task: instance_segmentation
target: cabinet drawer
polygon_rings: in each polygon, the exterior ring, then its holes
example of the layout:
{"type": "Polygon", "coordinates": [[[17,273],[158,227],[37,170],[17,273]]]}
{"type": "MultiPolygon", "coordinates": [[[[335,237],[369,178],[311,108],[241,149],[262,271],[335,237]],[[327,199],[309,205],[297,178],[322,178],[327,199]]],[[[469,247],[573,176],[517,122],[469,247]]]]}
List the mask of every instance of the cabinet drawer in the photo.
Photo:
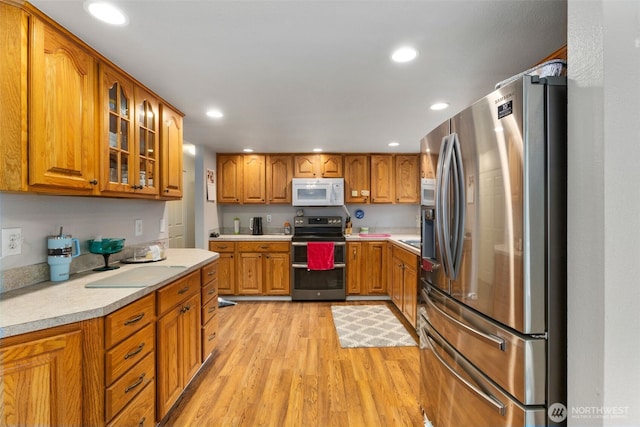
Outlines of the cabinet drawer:
{"type": "Polygon", "coordinates": [[[216,279],[208,284],[202,288],[201,293],[201,300],[203,304],[206,303],[212,298],[218,294],[218,280],[216,279]]]}
{"type": "Polygon", "coordinates": [[[154,324],[149,324],[139,331],[112,349],[106,352],[105,357],[106,384],[110,385],[132,367],[146,355],[154,350],[155,345],[155,331],[154,324]]]}
{"type": "Polygon", "coordinates": [[[290,242],[271,242],[259,241],[257,242],[238,242],[238,248],[239,252],[290,252],[290,242]]]}
{"type": "Polygon", "coordinates": [[[144,389],[146,385],[153,381],[155,376],[155,353],[148,353],[142,360],[126,373],[112,385],[106,389],[106,403],[105,408],[107,421],[115,415],[144,389]]]}
{"type": "Polygon", "coordinates": [[[205,266],[201,270],[201,283],[204,285],[209,283],[217,278],[217,273],[218,261],[215,261],[205,266]]]}
{"type": "Polygon", "coordinates": [[[211,299],[207,302],[202,305],[201,321],[203,325],[207,323],[218,311],[218,297],[211,299]]]}
{"type": "Polygon", "coordinates": [[[218,341],[219,316],[216,314],[211,318],[209,322],[205,324],[202,328],[202,359],[203,361],[212,353],[216,346],[218,341]]]}
{"type": "Polygon", "coordinates": [[[153,320],[155,311],[155,304],[154,295],[150,294],[108,315],[105,319],[105,348],[109,348],[136,332],[153,320]]]}
{"type": "Polygon", "coordinates": [[[160,316],[176,305],[186,300],[196,292],[200,290],[200,271],[196,271],[175,282],[164,287],[157,291],[158,303],[158,316],[160,316]]]}
{"type": "Polygon", "coordinates": [[[223,241],[210,241],[209,244],[209,250],[215,252],[234,252],[235,250],[235,242],[223,241]]]}
{"type": "Polygon", "coordinates": [[[107,425],[107,427],[126,426],[149,427],[155,426],[155,381],[152,380],[125,408],[122,412],[107,425]]]}

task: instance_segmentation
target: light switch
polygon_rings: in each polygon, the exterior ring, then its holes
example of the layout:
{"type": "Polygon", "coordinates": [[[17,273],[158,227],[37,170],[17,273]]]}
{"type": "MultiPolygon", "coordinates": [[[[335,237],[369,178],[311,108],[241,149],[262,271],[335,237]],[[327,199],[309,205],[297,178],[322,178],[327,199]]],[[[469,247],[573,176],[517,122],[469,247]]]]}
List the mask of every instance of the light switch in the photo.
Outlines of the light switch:
{"type": "Polygon", "coordinates": [[[358,197],[358,190],[352,190],[351,195],[353,197],[358,197]]]}

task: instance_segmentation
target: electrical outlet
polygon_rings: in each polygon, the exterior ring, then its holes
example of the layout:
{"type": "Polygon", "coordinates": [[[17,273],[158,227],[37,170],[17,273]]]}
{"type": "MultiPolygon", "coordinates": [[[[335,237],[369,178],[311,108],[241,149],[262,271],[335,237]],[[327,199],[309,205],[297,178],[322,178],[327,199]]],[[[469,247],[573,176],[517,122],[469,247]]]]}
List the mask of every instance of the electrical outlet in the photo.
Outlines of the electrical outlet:
{"type": "Polygon", "coordinates": [[[142,219],[136,219],[135,222],[135,236],[142,236],[143,232],[143,223],[142,219]]]}
{"type": "Polygon", "coordinates": [[[22,228],[9,228],[7,229],[2,229],[2,256],[19,255],[21,254],[22,240],[22,228]]]}
{"type": "Polygon", "coordinates": [[[272,218],[271,214],[267,214],[266,217],[267,224],[268,222],[269,224],[272,220],[272,218]]]}

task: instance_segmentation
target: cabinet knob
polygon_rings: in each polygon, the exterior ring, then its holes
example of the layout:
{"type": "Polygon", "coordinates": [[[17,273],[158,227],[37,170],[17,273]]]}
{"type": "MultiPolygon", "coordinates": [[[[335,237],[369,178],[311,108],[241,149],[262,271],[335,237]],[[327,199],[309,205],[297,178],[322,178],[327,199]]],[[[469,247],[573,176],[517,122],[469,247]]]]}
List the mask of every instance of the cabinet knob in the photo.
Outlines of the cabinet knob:
{"type": "Polygon", "coordinates": [[[97,185],[98,183],[98,182],[95,178],[89,181],[89,183],[93,185],[97,185]]]}

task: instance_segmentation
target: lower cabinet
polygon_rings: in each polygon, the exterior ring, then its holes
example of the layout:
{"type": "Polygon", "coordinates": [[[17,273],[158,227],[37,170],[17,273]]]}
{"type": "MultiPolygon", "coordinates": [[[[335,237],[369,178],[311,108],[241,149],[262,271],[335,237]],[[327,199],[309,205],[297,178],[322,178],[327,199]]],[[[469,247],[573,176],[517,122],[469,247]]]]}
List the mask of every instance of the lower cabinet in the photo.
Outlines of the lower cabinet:
{"type": "Polygon", "coordinates": [[[390,295],[393,302],[411,324],[416,328],[417,312],[418,267],[419,265],[419,256],[392,244],[391,248],[390,281],[390,295]]]}
{"type": "Polygon", "coordinates": [[[155,418],[155,296],[150,294],[104,317],[104,355],[105,377],[104,406],[105,419],[108,425],[123,425],[119,420],[128,420],[128,425],[153,425],[155,418]],[[145,408],[143,412],[132,408],[145,408]]]}
{"type": "Polygon", "coordinates": [[[236,250],[236,243],[227,241],[209,241],[209,250],[215,252],[219,253],[217,273],[218,279],[218,289],[219,295],[231,295],[236,294],[235,254],[236,250]]]}
{"type": "Polygon", "coordinates": [[[188,383],[201,366],[201,322],[200,318],[201,306],[201,290],[200,271],[196,271],[157,291],[157,304],[158,318],[156,326],[157,336],[157,420],[162,419],[181,394],[188,383]]]}
{"type": "Polygon", "coordinates": [[[237,295],[290,295],[290,242],[276,242],[256,241],[254,242],[238,242],[238,253],[237,268],[238,272],[237,295]]]}
{"type": "Polygon", "coordinates": [[[83,354],[82,346],[83,334],[76,324],[55,328],[0,340],[0,390],[2,390],[2,400],[0,404],[0,425],[42,426],[73,425],[83,425],[83,374],[82,370],[83,354]]]}
{"type": "Polygon", "coordinates": [[[347,242],[347,293],[350,295],[387,295],[387,244],[383,241],[362,241],[360,242],[347,242]]]}

